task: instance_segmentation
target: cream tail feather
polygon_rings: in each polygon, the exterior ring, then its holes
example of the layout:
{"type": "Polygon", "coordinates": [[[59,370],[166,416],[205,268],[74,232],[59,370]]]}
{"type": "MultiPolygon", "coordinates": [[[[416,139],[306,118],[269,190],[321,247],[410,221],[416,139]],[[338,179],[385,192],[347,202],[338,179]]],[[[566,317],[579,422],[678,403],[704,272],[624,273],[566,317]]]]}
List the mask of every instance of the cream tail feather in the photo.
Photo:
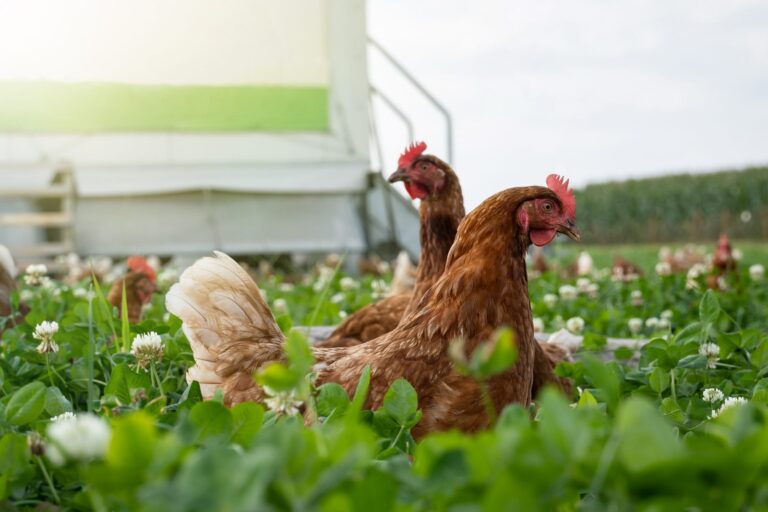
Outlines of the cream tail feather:
{"type": "Polygon", "coordinates": [[[253,382],[253,373],[264,364],[282,359],[284,337],[255,282],[240,265],[224,253],[215,252],[215,257],[203,257],[184,271],[179,280],[166,295],[166,309],[183,321],[183,330],[190,343],[196,364],[187,371],[187,382],[199,381],[204,399],[210,399],[217,389],[222,389],[226,403],[230,405],[245,401],[260,401],[263,397],[262,389],[253,382]]]}
{"type": "Polygon", "coordinates": [[[7,273],[11,278],[15,278],[17,275],[17,270],[12,256],[10,252],[6,246],[0,244],[0,267],[4,268],[7,273]]]}

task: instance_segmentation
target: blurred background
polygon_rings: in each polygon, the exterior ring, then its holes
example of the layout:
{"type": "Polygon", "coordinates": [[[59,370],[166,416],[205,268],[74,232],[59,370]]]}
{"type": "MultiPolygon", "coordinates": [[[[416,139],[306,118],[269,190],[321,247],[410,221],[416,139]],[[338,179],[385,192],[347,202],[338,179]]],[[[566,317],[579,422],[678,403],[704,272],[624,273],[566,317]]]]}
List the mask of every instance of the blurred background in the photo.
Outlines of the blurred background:
{"type": "Polygon", "coordinates": [[[587,246],[601,244],[601,254],[655,255],[661,244],[713,243],[725,232],[758,260],[768,236],[768,4],[760,0],[651,2],[631,1],[509,1],[297,0],[133,0],[0,0],[0,241],[22,260],[49,259],[64,253],[117,256],[135,253],[193,257],[218,249],[237,255],[307,255],[333,252],[347,254],[350,264],[375,252],[389,259],[401,248],[418,257],[418,215],[410,200],[385,182],[406,143],[425,139],[431,152],[452,163],[461,178],[468,210],[504,187],[542,183],[550,171],[567,175],[578,190],[578,216],[587,246]]]}

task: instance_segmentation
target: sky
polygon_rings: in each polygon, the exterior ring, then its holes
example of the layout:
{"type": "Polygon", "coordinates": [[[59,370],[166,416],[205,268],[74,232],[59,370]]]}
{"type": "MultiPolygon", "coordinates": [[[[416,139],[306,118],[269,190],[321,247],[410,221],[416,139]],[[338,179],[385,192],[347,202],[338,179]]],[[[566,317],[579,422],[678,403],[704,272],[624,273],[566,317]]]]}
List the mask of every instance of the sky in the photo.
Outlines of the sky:
{"type": "MultiPolygon", "coordinates": [[[[451,111],[454,125],[454,155],[451,162],[461,178],[469,208],[501,189],[518,185],[541,184],[550,172],[565,174],[578,187],[597,182],[683,172],[703,172],[768,162],[768,0],[481,0],[472,2],[453,0],[368,0],[368,32],[451,111]]],[[[447,159],[443,119],[373,50],[368,53],[372,85],[394,100],[414,122],[416,139],[428,142],[430,152],[447,159]]],[[[408,139],[403,123],[377,101],[375,112],[382,138],[385,171],[394,170],[396,159],[408,139]]]]}

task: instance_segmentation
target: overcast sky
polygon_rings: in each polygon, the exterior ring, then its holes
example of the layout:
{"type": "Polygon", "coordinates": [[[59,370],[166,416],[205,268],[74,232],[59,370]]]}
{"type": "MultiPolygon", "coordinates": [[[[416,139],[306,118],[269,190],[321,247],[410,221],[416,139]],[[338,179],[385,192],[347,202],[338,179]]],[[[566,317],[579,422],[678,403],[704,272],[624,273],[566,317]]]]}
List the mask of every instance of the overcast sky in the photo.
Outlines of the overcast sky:
{"type": "MultiPolygon", "coordinates": [[[[468,206],[473,207],[495,191],[518,184],[542,184],[547,173],[555,171],[569,176],[577,186],[605,180],[686,171],[703,171],[768,162],[768,0],[566,0],[558,1],[536,0],[368,0],[369,32],[421,81],[452,113],[455,126],[453,164],[462,179],[468,206]]],[[[417,138],[426,140],[436,155],[446,156],[442,120],[372,52],[370,65],[372,82],[398,102],[415,121],[417,138]]],[[[403,127],[392,114],[379,106],[376,111],[384,132],[385,168],[390,169],[407,137],[403,127]]]]}

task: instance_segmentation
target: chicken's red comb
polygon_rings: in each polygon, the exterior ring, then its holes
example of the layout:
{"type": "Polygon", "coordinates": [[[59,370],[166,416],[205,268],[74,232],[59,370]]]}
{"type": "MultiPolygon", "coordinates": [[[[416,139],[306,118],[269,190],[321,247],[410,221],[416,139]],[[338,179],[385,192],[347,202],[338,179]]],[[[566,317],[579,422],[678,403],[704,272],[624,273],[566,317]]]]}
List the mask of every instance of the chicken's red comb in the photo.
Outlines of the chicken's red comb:
{"type": "Polygon", "coordinates": [[[418,158],[422,153],[426,150],[427,146],[425,142],[414,143],[415,142],[409,146],[400,157],[398,163],[398,168],[406,168],[410,166],[414,159],[418,158]]]}
{"type": "Polygon", "coordinates": [[[129,257],[126,262],[128,269],[133,272],[139,273],[143,273],[154,283],[156,279],[156,274],[153,268],[149,264],[146,259],[140,256],[133,255],[129,257]]]}
{"type": "Polygon", "coordinates": [[[562,176],[555,174],[550,174],[547,178],[546,183],[548,188],[555,192],[561,201],[566,212],[570,217],[575,218],[576,204],[575,198],[573,190],[569,189],[569,180],[562,176]]]}

